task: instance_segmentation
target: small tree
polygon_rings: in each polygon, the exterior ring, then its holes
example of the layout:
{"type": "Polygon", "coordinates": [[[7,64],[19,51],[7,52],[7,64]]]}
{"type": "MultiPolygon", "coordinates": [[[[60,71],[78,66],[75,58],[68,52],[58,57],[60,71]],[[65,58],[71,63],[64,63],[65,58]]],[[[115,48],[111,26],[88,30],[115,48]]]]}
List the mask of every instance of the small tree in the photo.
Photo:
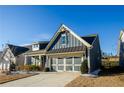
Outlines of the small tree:
{"type": "Polygon", "coordinates": [[[89,73],[88,72],[88,64],[87,66],[88,62],[89,61],[85,60],[81,63],[80,71],[81,69],[81,74],[89,73]]]}

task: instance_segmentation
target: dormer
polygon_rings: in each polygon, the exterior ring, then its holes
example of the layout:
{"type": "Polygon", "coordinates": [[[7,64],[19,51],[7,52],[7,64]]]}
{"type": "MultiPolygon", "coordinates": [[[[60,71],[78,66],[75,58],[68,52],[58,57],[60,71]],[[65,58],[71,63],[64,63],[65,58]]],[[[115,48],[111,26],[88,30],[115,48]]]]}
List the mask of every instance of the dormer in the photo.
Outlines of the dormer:
{"type": "Polygon", "coordinates": [[[36,42],[35,41],[32,45],[32,51],[35,51],[40,50],[40,44],[36,42]]]}

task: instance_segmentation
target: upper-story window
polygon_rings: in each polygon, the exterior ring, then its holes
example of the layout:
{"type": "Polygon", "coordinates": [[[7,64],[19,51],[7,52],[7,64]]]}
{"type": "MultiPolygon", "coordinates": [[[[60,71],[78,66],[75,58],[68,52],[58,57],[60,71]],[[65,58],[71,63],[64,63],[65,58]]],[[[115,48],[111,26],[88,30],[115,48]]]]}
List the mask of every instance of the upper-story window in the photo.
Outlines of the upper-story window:
{"type": "Polygon", "coordinates": [[[61,44],[67,44],[67,38],[68,40],[67,35],[68,34],[63,33],[65,34],[62,34],[61,39],[61,44]]]}
{"type": "Polygon", "coordinates": [[[38,44],[34,44],[33,47],[33,48],[37,48],[38,46],[38,44]]]}
{"type": "Polygon", "coordinates": [[[39,50],[39,44],[33,44],[32,46],[32,50],[35,51],[35,50],[39,50]]]}

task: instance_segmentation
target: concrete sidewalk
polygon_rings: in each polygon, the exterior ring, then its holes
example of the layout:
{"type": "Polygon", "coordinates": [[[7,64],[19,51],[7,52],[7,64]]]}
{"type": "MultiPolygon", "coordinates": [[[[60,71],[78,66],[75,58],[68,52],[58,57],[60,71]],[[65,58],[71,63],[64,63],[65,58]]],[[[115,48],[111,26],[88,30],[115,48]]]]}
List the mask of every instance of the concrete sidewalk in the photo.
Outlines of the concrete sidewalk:
{"type": "Polygon", "coordinates": [[[2,84],[0,84],[0,87],[64,87],[65,85],[66,84],[73,80],[74,79],[78,76],[79,76],[79,73],[77,72],[42,72],[38,75],[37,75],[26,78],[14,81],[2,84]]]}

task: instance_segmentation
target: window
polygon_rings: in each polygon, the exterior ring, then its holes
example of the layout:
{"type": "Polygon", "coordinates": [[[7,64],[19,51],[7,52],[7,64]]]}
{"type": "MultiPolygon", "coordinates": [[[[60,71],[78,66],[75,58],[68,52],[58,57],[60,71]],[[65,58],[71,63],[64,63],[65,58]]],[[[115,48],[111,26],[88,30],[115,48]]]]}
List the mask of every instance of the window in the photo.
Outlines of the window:
{"type": "Polygon", "coordinates": [[[80,71],[80,66],[74,66],[74,71],[80,71]]]}
{"type": "Polygon", "coordinates": [[[66,66],[66,71],[72,71],[73,69],[73,67],[71,66],[66,66]]]}
{"type": "Polygon", "coordinates": [[[34,44],[33,47],[33,48],[37,48],[38,46],[38,44],[34,44]]]}
{"type": "Polygon", "coordinates": [[[72,64],[72,58],[66,58],[66,64],[72,64]]]}
{"type": "Polygon", "coordinates": [[[63,59],[58,59],[58,64],[64,64],[63,59]]]}
{"type": "Polygon", "coordinates": [[[61,44],[66,44],[68,42],[68,38],[66,34],[64,34],[66,33],[62,34],[61,39],[61,44]]]}
{"type": "Polygon", "coordinates": [[[64,66],[58,66],[58,70],[64,70],[64,66]]]}
{"type": "Polygon", "coordinates": [[[65,44],[66,42],[66,36],[63,34],[61,38],[61,44],[65,44]]]}
{"type": "Polygon", "coordinates": [[[74,64],[81,64],[81,58],[79,57],[80,58],[76,57],[74,59],[74,64]]]}

